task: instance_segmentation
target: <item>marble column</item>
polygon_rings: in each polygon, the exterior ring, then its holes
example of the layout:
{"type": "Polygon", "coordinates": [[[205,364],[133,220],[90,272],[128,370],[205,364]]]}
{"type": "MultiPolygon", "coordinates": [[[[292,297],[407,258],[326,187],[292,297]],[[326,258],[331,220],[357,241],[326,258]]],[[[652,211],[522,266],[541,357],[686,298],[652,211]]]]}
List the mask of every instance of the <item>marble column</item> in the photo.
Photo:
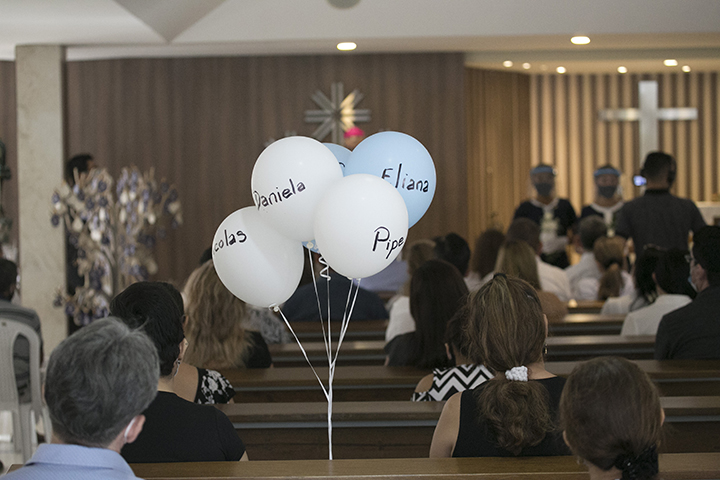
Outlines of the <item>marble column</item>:
{"type": "Polygon", "coordinates": [[[50,221],[50,200],[53,190],[59,186],[63,177],[64,147],[64,77],[63,73],[64,47],[55,45],[16,46],[17,133],[19,217],[19,260],[22,304],[37,311],[41,321],[46,356],[67,334],[67,321],[62,309],[53,307],[54,294],[58,288],[65,289],[65,244],[63,228],[53,228],[50,221]]]}

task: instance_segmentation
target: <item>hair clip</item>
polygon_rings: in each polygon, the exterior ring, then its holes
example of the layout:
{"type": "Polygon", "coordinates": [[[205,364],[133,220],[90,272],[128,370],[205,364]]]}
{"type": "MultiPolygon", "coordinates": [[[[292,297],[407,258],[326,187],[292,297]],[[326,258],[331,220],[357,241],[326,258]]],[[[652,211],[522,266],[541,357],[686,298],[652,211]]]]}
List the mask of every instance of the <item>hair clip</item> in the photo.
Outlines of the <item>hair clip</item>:
{"type": "Polygon", "coordinates": [[[505,279],[507,279],[507,277],[505,273],[499,272],[497,273],[495,273],[493,277],[493,281],[496,278],[501,277],[505,279]]]}

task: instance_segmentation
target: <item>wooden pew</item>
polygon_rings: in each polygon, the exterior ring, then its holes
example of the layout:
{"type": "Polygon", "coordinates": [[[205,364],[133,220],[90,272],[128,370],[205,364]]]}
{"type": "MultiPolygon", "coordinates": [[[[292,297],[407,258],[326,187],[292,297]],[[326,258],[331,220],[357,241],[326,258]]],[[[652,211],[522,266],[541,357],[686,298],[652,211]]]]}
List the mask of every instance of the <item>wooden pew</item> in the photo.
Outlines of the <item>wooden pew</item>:
{"type": "MultiPolygon", "coordinates": [[[[325,400],[316,379],[308,366],[295,368],[247,369],[222,370],[223,374],[229,379],[236,391],[235,401],[245,403],[280,402],[320,402],[325,400]]],[[[334,384],[335,401],[386,401],[409,400],[418,381],[429,372],[409,367],[357,366],[341,366],[336,369],[334,384]]],[[[720,395],[720,360],[671,360],[667,361],[635,360],[637,364],[648,373],[657,385],[663,396],[685,396],[720,395]]],[[[578,362],[548,362],[545,367],[551,372],[561,376],[568,376],[578,362]]],[[[327,385],[327,368],[318,368],[318,374],[327,385]]]]}
{"type": "MultiPolygon", "coordinates": [[[[434,429],[445,402],[423,402],[397,401],[393,402],[333,402],[333,442],[334,458],[398,458],[427,457],[434,429]]],[[[307,403],[234,404],[217,406],[230,418],[247,447],[250,458],[259,460],[300,459],[322,459],[327,457],[327,402],[307,403]]],[[[662,451],[666,453],[699,452],[720,452],[720,397],[662,397],[661,402],[666,414],[665,435],[662,451]]]]}
{"type": "MultiPolygon", "coordinates": [[[[550,336],[571,335],[619,335],[625,315],[602,315],[595,313],[573,313],[568,315],[560,322],[556,322],[549,325],[550,336]]],[[[388,320],[369,320],[355,321],[351,320],[345,337],[348,340],[384,340],[388,320]]],[[[304,342],[323,341],[323,333],[321,324],[319,320],[306,322],[292,322],[291,325],[300,340],[304,342]]],[[[337,341],[342,323],[333,321],[330,327],[332,338],[337,341]]]]}
{"type": "MultiPolygon", "coordinates": [[[[160,480],[218,478],[251,480],[260,479],[338,479],[407,480],[419,478],[440,478],[448,480],[457,480],[473,478],[488,480],[529,479],[588,480],[587,469],[572,456],[560,457],[493,458],[407,459],[333,460],[222,462],[179,463],[163,464],[135,464],[131,466],[136,476],[147,479],[160,480]]],[[[693,453],[689,454],[662,454],[659,459],[661,476],[665,480],[711,479],[720,477],[720,453],[693,453]]]]}
{"type": "Polygon", "coordinates": [[[600,312],[604,303],[603,301],[589,300],[582,300],[578,301],[574,300],[570,300],[567,304],[568,311],[570,314],[575,313],[588,313],[592,314],[600,312]]]}
{"type": "MultiPolygon", "coordinates": [[[[634,359],[651,359],[654,353],[654,336],[585,335],[580,336],[565,336],[549,337],[547,341],[548,351],[546,357],[548,361],[579,360],[605,355],[614,355],[634,359]]],[[[386,355],[384,349],[385,344],[384,340],[356,341],[344,340],[336,365],[383,365],[386,355]]],[[[302,366],[307,364],[297,343],[270,345],[270,350],[274,365],[280,367],[302,366]]],[[[328,365],[324,341],[317,342],[301,342],[310,360],[316,368],[328,365]]]]}

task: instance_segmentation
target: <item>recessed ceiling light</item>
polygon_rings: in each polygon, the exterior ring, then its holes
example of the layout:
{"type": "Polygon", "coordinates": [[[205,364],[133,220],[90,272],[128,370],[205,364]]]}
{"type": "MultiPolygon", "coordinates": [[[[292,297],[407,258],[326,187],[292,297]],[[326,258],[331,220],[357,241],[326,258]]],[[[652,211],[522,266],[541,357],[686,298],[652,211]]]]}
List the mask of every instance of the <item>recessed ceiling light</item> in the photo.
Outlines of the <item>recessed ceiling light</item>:
{"type": "Polygon", "coordinates": [[[351,51],[356,49],[357,47],[356,43],[352,42],[342,42],[337,44],[337,49],[343,51],[351,51]]]}
{"type": "Polygon", "coordinates": [[[590,43],[590,38],[586,36],[575,36],[571,38],[571,43],[572,43],[576,45],[585,45],[590,43]]]}
{"type": "Polygon", "coordinates": [[[628,72],[628,69],[624,66],[619,66],[617,69],[618,72],[622,74],[624,74],[628,72]]]}
{"type": "Polygon", "coordinates": [[[511,67],[513,66],[513,62],[509,60],[507,60],[503,62],[503,66],[507,68],[511,67]]]}
{"type": "Polygon", "coordinates": [[[678,61],[675,59],[665,59],[663,63],[664,65],[669,67],[676,66],[678,65],[678,61]]]}
{"type": "Polygon", "coordinates": [[[560,66],[556,68],[557,73],[562,74],[566,73],[566,68],[562,66],[560,66]]]}
{"type": "Polygon", "coordinates": [[[522,67],[524,68],[522,69],[526,69],[526,70],[531,68],[531,64],[529,63],[523,63],[522,67]]]}
{"type": "Polygon", "coordinates": [[[682,71],[687,73],[691,71],[691,70],[690,66],[686,65],[685,64],[682,68],[682,71]]]}

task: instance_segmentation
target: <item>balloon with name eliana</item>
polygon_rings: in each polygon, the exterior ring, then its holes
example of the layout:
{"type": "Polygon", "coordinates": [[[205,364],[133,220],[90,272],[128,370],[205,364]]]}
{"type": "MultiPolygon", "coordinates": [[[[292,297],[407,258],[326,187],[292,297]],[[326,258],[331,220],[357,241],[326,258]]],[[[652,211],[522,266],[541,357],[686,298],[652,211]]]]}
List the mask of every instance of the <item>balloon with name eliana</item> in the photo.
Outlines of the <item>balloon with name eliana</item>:
{"type": "Polygon", "coordinates": [[[364,173],[380,177],[397,189],[405,202],[409,217],[409,227],[413,226],[425,213],[431,204],[436,188],[436,172],[433,160],[426,148],[416,139],[404,133],[387,131],[371,135],[360,143],[352,152],[346,164],[345,175],[364,173]]]}
{"type": "Polygon", "coordinates": [[[300,281],[304,264],[303,249],[301,243],[284,237],[264,222],[256,207],[246,207],[231,214],[220,224],[213,239],[212,250],[213,262],[218,275],[223,284],[236,296],[247,303],[261,307],[268,307],[285,302],[295,291],[300,281]]]}
{"type": "Polygon", "coordinates": [[[396,189],[378,177],[366,174],[347,175],[330,188],[325,195],[315,214],[314,228],[317,245],[328,265],[337,272],[349,278],[364,278],[379,272],[389,265],[399,254],[407,238],[408,226],[408,213],[403,199],[396,189]]]}
{"type": "Polygon", "coordinates": [[[251,180],[251,186],[254,203],[265,221],[284,236],[299,241],[308,241],[313,239],[313,217],[318,204],[328,188],[343,177],[343,171],[333,153],[320,142],[312,138],[295,136],[281,139],[268,146],[258,158],[253,169],[251,180]]]}

